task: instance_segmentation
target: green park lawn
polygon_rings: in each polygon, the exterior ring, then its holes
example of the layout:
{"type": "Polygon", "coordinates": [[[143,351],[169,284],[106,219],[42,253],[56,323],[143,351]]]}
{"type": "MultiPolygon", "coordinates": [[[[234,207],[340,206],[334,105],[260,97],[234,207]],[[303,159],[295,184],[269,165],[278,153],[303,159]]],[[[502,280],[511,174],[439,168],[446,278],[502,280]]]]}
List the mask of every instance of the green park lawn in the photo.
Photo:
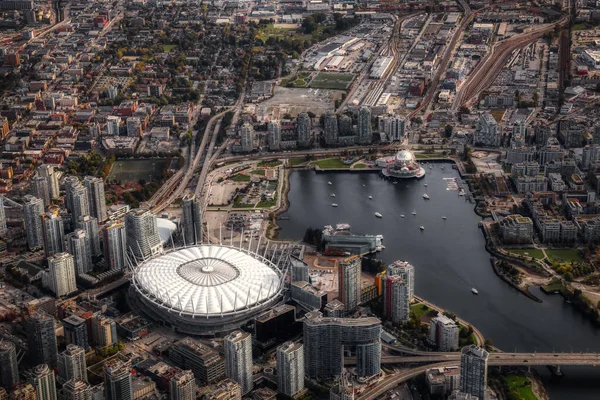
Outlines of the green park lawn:
{"type": "Polygon", "coordinates": [[[290,158],[288,162],[289,162],[289,166],[293,167],[301,165],[307,162],[306,158],[304,157],[298,157],[294,158],[290,158]]]}
{"type": "Polygon", "coordinates": [[[162,47],[164,52],[170,52],[178,46],[174,44],[163,44],[162,47]]]}
{"type": "Polygon", "coordinates": [[[577,249],[545,249],[546,253],[551,261],[564,262],[568,263],[585,261],[581,254],[581,252],[577,249]]]}
{"type": "Polygon", "coordinates": [[[265,170],[263,169],[257,169],[252,171],[252,174],[263,176],[265,175],[265,170]]]}
{"type": "Polygon", "coordinates": [[[278,160],[270,160],[268,161],[262,161],[256,165],[258,166],[256,167],[262,168],[266,167],[270,167],[272,168],[278,166],[282,164],[282,161],[278,160]]]}
{"type": "Polygon", "coordinates": [[[350,166],[342,162],[340,159],[336,158],[331,158],[333,159],[327,159],[315,161],[310,164],[317,166],[322,169],[332,169],[345,168],[349,168],[350,166]]]}
{"type": "Polygon", "coordinates": [[[354,169],[363,169],[367,167],[366,164],[362,163],[358,163],[353,166],[354,169]]]}
{"type": "Polygon", "coordinates": [[[530,380],[524,376],[520,375],[509,375],[503,378],[508,385],[510,391],[516,394],[518,399],[527,400],[537,400],[537,398],[533,393],[530,380]]]}
{"type": "Polygon", "coordinates": [[[414,312],[417,319],[420,321],[422,316],[427,314],[431,309],[427,306],[423,304],[415,304],[410,307],[411,312],[414,312]]]}
{"type": "Polygon", "coordinates": [[[229,178],[229,180],[236,182],[248,182],[251,180],[250,176],[242,174],[238,174],[234,176],[229,178]]]}
{"type": "Polygon", "coordinates": [[[507,252],[519,256],[533,257],[535,259],[543,259],[544,255],[542,251],[538,249],[532,248],[528,248],[526,249],[507,249],[507,252]]]}

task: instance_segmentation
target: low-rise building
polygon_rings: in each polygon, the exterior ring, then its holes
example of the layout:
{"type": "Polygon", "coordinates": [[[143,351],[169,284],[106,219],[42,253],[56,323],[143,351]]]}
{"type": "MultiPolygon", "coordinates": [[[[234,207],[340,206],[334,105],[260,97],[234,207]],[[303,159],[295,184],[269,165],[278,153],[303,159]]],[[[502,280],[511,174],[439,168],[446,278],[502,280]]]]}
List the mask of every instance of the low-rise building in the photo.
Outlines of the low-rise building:
{"type": "Polygon", "coordinates": [[[533,223],[531,219],[517,214],[515,215],[510,215],[499,222],[501,236],[504,243],[511,244],[518,244],[531,243],[533,236],[533,223]]]}

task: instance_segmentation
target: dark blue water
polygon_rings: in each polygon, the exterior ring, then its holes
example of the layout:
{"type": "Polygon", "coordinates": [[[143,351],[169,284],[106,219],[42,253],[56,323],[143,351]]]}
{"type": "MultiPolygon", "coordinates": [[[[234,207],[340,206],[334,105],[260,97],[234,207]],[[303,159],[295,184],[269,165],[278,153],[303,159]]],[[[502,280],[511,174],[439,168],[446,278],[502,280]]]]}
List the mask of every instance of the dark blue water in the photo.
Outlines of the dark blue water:
{"type": "MultiPolygon", "coordinates": [[[[447,188],[445,178],[458,177],[458,173],[446,164],[444,171],[439,163],[432,169],[427,168],[425,179],[394,184],[380,178],[378,174],[330,173],[321,175],[311,171],[293,172],[290,177],[289,209],[284,215],[290,220],[280,220],[280,239],[302,239],[307,226],[315,228],[342,222],[351,224],[353,232],[359,234],[383,234],[386,249],[377,255],[387,263],[400,259],[407,260],[415,266],[416,279],[415,290],[416,294],[444,308],[456,313],[474,325],[498,347],[507,351],[573,351],[600,351],[600,330],[594,327],[559,296],[546,296],[537,289],[531,291],[544,301],[539,304],[527,298],[503,282],[494,274],[489,261],[490,257],[484,248],[485,242],[478,225],[480,218],[473,211],[474,205],[447,188]],[[471,287],[478,288],[479,296],[472,296],[471,287]],[[374,217],[375,211],[383,214],[383,219],[374,217]],[[423,200],[423,193],[429,194],[430,200],[423,200]],[[334,202],[338,204],[336,209],[330,205],[334,202]],[[410,215],[415,209],[417,216],[410,215]],[[335,199],[329,196],[335,192],[335,199]]],[[[552,399],[600,399],[600,369],[586,368],[563,368],[566,377],[558,383],[548,382],[547,387],[552,399]]]]}

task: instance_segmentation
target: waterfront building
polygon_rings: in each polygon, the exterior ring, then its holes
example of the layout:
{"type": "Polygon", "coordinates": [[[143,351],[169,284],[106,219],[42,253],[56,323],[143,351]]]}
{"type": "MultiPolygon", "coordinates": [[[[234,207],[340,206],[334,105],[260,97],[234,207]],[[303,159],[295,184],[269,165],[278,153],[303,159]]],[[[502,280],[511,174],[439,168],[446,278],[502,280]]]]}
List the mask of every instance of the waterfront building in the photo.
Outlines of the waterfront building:
{"type": "Polygon", "coordinates": [[[371,120],[371,110],[367,107],[361,107],[358,113],[358,143],[365,145],[371,144],[373,137],[372,133],[371,120]]]}
{"type": "Polygon", "coordinates": [[[25,328],[27,335],[27,339],[29,355],[32,364],[47,364],[52,368],[56,368],[58,354],[54,318],[43,312],[37,311],[28,316],[25,321],[25,328]]]}
{"type": "Polygon", "coordinates": [[[85,350],[81,347],[75,344],[68,344],[66,350],[59,354],[58,358],[59,378],[60,383],[72,380],[77,381],[87,381],[87,369],[85,355],[85,350]]]}
{"type": "Polygon", "coordinates": [[[64,252],[65,248],[64,243],[65,239],[64,234],[64,226],[62,217],[58,215],[55,211],[50,211],[41,216],[43,224],[44,238],[44,246],[45,256],[48,257],[55,254],[64,252]]]}
{"type": "Polygon", "coordinates": [[[342,374],[340,377],[330,389],[330,393],[329,400],[354,400],[355,397],[354,392],[354,385],[351,378],[346,374],[342,374]]]}
{"type": "Polygon", "coordinates": [[[383,299],[384,303],[385,316],[394,323],[399,324],[409,321],[410,311],[410,290],[408,285],[400,276],[396,275],[397,276],[386,276],[384,280],[384,295],[383,299]]]}
{"type": "Polygon", "coordinates": [[[324,114],[323,124],[324,122],[324,131],[325,143],[328,145],[337,145],[338,141],[338,120],[336,115],[333,112],[329,111],[324,114]]]}
{"type": "Polygon", "coordinates": [[[339,118],[338,127],[338,132],[340,137],[343,137],[354,136],[354,132],[353,123],[352,117],[351,117],[347,115],[343,115],[339,118]]]}
{"type": "Polygon", "coordinates": [[[429,337],[428,338],[430,342],[438,346],[439,351],[456,351],[459,347],[459,328],[455,321],[439,313],[438,316],[431,320],[430,323],[429,337]]]}
{"type": "Polygon", "coordinates": [[[225,375],[225,363],[223,358],[214,350],[194,339],[187,337],[176,342],[169,350],[169,356],[170,360],[182,369],[189,369],[193,371],[194,375],[202,386],[213,384],[221,380],[225,375]]]}
{"type": "Polygon", "coordinates": [[[70,233],[66,236],[68,252],[73,256],[75,269],[77,275],[83,274],[93,270],[92,256],[90,248],[90,241],[85,231],[81,229],[76,229],[75,231],[70,233]]]}
{"type": "Polygon", "coordinates": [[[507,244],[520,244],[531,243],[533,239],[533,221],[528,217],[524,217],[518,214],[514,215],[510,215],[501,220],[498,224],[499,224],[502,241],[507,244]]]}
{"type": "Polygon", "coordinates": [[[312,131],[311,123],[311,119],[307,113],[299,113],[297,119],[297,126],[298,146],[303,148],[310,146],[311,138],[311,129],[312,131]]]}
{"type": "Polygon", "coordinates": [[[253,389],[252,360],[252,338],[250,333],[239,331],[235,331],[224,338],[224,346],[226,373],[227,377],[240,384],[243,396],[253,389]]]}
{"type": "Polygon", "coordinates": [[[180,371],[170,379],[169,384],[169,398],[172,400],[196,400],[196,391],[197,387],[195,382],[195,378],[191,369],[186,371],[180,371]]]}
{"type": "Polygon", "coordinates": [[[88,239],[91,256],[97,257],[101,255],[101,250],[99,236],[98,222],[97,218],[88,215],[84,216],[80,216],[76,222],[76,229],[80,229],[84,230],[88,239]]]}
{"type": "Polygon", "coordinates": [[[487,351],[474,345],[464,347],[461,351],[460,376],[460,391],[466,393],[476,396],[480,399],[486,399],[485,395],[487,386],[487,365],[489,354],[487,351]]]}
{"type": "Polygon", "coordinates": [[[16,347],[14,343],[6,339],[1,341],[0,342],[0,386],[10,389],[18,383],[19,379],[19,374],[17,360],[16,347]]]}
{"type": "Polygon", "coordinates": [[[428,369],[425,373],[426,380],[430,394],[443,397],[459,389],[460,387],[460,369],[457,365],[452,367],[441,367],[428,369]]]}
{"type": "Polygon", "coordinates": [[[104,259],[108,266],[112,270],[123,270],[127,265],[127,251],[126,232],[125,225],[119,221],[109,221],[103,226],[102,233],[103,241],[104,259]]]}
{"type": "Polygon", "coordinates": [[[87,323],[85,319],[73,314],[63,320],[64,334],[67,343],[76,345],[82,348],[86,351],[89,349],[89,345],[87,327],[87,323]]]}
{"type": "Polygon", "coordinates": [[[202,225],[201,212],[202,206],[198,197],[193,193],[188,193],[183,198],[182,209],[183,213],[182,218],[185,245],[198,244],[202,243],[202,225]]]}
{"type": "Polygon", "coordinates": [[[136,209],[128,212],[125,216],[126,239],[128,250],[135,257],[139,260],[145,260],[162,252],[162,244],[159,237],[156,217],[151,211],[142,209],[136,209]]]}
{"type": "Polygon", "coordinates": [[[111,359],[104,364],[104,395],[106,400],[134,400],[134,396],[132,376],[129,367],[123,362],[116,359],[111,359]]]}
{"type": "Polygon", "coordinates": [[[53,256],[48,258],[49,271],[48,272],[50,288],[56,297],[62,297],[77,291],[74,260],[72,255],[67,253],[58,253],[53,256]]]}
{"type": "Polygon", "coordinates": [[[281,148],[281,127],[278,121],[270,121],[267,125],[267,139],[269,150],[274,151],[279,151],[281,148]]]}
{"type": "Polygon", "coordinates": [[[57,400],[57,395],[54,371],[45,364],[40,364],[34,368],[29,378],[29,382],[35,389],[37,400],[57,400]]]}
{"type": "Polygon", "coordinates": [[[277,366],[278,392],[283,394],[289,397],[293,397],[299,393],[304,389],[304,349],[302,343],[286,342],[277,349],[277,366]]]}
{"type": "Polygon", "coordinates": [[[386,271],[386,276],[400,276],[407,286],[409,293],[409,299],[411,303],[414,296],[414,291],[415,273],[414,266],[405,261],[397,260],[387,266],[386,271]]]}
{"type": "Polygon", "coordinates": [[[80,380],[70,380],[65,383],[62,388],[62,392],[64,400],[94,400],[91,386],[87,382],[80,380]]]}
{"type": "Polygon", "coordinates": [[[360,302],[361,288],[360,278],[362,265],[360,256],[353,256],[343,260],[343,261],[338,262],[338,291],[339,299],[345,306],[346,311],[349,312],[356,310],[360,302]]]}
{"type": "Polygon", "coordinates": [[[341,374],[343,366],[343,348],[356,348],[356,372],[359,377],[366,377],[375,375],[380,372],[381,356],[381,320],[371,317],[354,319],[346,318],[326,318],[319,311],[314,311],[307,314],[304,323],[304,343],[305,373],[312,378],[335,377],[341,374]]]}
{"type": "Polygon", "coordinates": [[[114,320],[99,313],[92,317],[91,323],[92,327],[93,342],[97,347],[102,348],[109,346],[112,346],[118,343],[117,331],[116,324],[114,320]]]}
{"type": "Polygon", "coordinates": [[[23,199],[24,203],[23,205],[24,219],[26,233],[28,246],[30,250],[42,249],[44,243],[44,239],[42,215],[44,214],[44,205],[42,200],[31,195],[25,195],[23,199]]]}
{"type": "Polygon", "coordinates": [[[501,142],[501,132],[496,121],[492,115],[492,114],[485,112],[480,115],[478,128],[476,130],[474,134],[473,141],[476,146],[492,147],[496,147],[500,146],[501,142]]]}
{"type": "Polygon", "coordinates": [[[31,181],[31,194],[36,197],[42,200],[45,208],[51,204],[49,184],[47,179],[39,175],[34,177],[31,181]]]}
{"type": "Polygon", "coordinates": [[[248,153],[254,150],[254,140],[255,134],[253,126],[249,123],[246,122],[240,129],[240,143],[242,152],[248,153]]]}
{"type": "Polygon", "coordinates": [[[97,219],[97,221],[102,222],[107,219],[106,201],[104,183],[103,179],[98,177],[86,176],[83,182],[87,190],[89,207],[89,215],[97,219]]]}
{"type": "Polygon", "coordinates": [[[386,159],[383,159],[384,163],[382,173],[386,177],[398,179],[419,179],[425,176],[425,169],[420,166],[412,152],[408,150],[401,150],[396,154],[394,158],[390,160],[386,159]]]}
{"type": "Polygon", "coordinates": [[[60,198],[59,184],[58,181],[58,175],[55,171],[53,166],[46,164],[38,166],[37,170],[38,176],[43,177],[47,182],[49,196],[51,200],[60,198]]]}
{"type": "Polygon", "coordinates": [[[395,115],[382,115],[378,117],[378,129],[379,133],[384,133],[390,141],[402,141],[405,136],[405,121],[402,117],[395,115]]]}

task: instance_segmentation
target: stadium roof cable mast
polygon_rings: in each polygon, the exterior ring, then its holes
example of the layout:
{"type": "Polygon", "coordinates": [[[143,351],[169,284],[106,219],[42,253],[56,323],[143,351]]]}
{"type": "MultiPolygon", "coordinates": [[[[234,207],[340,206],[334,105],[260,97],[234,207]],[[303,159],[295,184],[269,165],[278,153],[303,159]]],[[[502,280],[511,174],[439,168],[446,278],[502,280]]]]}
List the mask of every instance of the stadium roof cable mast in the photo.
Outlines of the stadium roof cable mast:
{"type": "Polygon", "coordinates": [[[142,306],[140,310],[152,318],[168,324],[183,333],[197,335],[213,335],[235,329],[258,314],[280,302],[283,296],[287,264],[282,262],[290,250],[282,249],[277,261],[274,263],[275,253],[270,261],[266,256],[270,242],[267,242],[264,253],[260,254],[261,237],[253,250],[252,237],[248,242],[248,247],[244,246],[244,236],[242,228],[239,246],[234,242],[232,228],[229,244],[223,244],[222,229],[220,224],[218,240],[210,236],[210,227],[206,224],[207,234],[202,238],[207,242],[192,245],[185,242],[182,247],[165,250],[160,254],[142,260],[128,255],[128,262],[132,271],[132,300],[142,306]]]}

